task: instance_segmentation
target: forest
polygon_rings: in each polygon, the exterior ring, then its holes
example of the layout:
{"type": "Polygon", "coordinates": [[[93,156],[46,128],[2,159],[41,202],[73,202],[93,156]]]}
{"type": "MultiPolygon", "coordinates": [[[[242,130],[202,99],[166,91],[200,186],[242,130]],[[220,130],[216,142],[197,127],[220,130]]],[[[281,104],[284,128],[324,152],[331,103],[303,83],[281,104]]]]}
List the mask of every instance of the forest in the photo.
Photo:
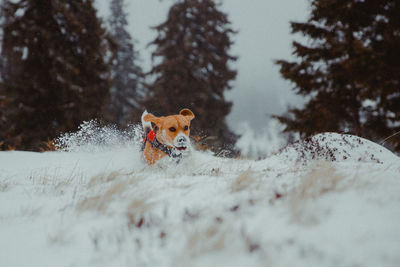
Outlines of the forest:
{"type": "MultiPolygon", "coordinates": [[[[156,62],[148,73],[143,72],[139,59],[140,51],[135,49],[133,38],[127,30],[127,14],[124,10],[125,0],[110,0],[111,16],[104,21],[98,16],[93,0],[3,0],[0,9],[1,44],[0,55],[0,149],[5,150],[28,150],[37,151],[49,149],[53,140],[63,133],[76,131],[82,122],[97,119],[102,124],[113,124],[122,129],[139,122],[143,110],[148,109],[159,115],[175,113],[182,108],[190,108],[197,116],[193,123],[193,135],[204,147],[214,150],[231,149],[239,137],[227,126],[226,117],[231,111],[232,103],[226,100],[224,93],[231,89],[237,73],[231,64],[238,58],[229,52],[238,32],[233,28],[227,14],[221,11],[219,2],[212,0],[180,0],[173,3],[164,22],[153,28],[158,36],[149,44],[155,48],[152,56],[156,62]]],[[[400,150],[400,44],[400,2],[393,0],[350,1],[314,0],[310,2],[310,15],[304,22],[291,22],[292,34],[300,33],[308,39],[306,43],[294,41],[291,49],[297,60],[292,62],[282,59],[270,63],[279,65],[282,78],[292,82],[294,92],[307,100],[302,108],[288,108],[287,113],[273,115],[284,127],[283,132],[299,134],[303,139],[322,132],[349,133],[381,143],[396,151],[400,150]]]]}

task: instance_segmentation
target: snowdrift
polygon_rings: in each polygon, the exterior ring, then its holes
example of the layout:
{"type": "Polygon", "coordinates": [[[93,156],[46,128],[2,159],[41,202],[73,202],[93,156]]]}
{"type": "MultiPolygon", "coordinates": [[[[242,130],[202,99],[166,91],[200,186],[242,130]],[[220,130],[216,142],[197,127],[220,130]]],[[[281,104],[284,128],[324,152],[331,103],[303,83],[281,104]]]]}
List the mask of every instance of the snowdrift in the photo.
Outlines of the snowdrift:
{"type": "Polygon", "coordinates": [[[140,157],[138,135],[120,134],[109,129],[93,138],[93,134],[64,136],[62,151],[41,153],[19,152],[0,152],[0,266],[239,266],[400,266],[400,158],[381,146],[359,137],[331,133],[321,134],[283,148],[280,152],[264,160],[256,161],[218,158],[206,153],[194,151],[191,156],[178,165],[168,162],[157,167],[147,167],[140,157]]]}

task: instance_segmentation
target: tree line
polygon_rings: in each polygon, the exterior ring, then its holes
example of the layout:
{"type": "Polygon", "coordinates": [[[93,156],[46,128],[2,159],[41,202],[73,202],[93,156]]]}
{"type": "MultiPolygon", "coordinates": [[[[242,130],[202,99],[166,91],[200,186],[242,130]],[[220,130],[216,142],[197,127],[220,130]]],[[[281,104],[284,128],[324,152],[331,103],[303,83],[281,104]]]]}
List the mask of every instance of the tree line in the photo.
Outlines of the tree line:
{"type": "MultiPolygon", "coordinates": [[[[152,57],[156,62],[148,73],[144,73],[140,65],[139,54],[127,29],[127,15],[124,0],[111,0],[110,5],[111,15],[105,23],[98,17],[92,0],[4,0],[0,7],[1,44],[0,57],[0,149],[12,148],[37,151],[45,142],[64,132],[75,131],[82,122],[97,118],[106,123],[115,123],[120,127],[139,122],[141,113],[145,108],[158,115],[175,113],[183,107],[190,108],[197,116],[193,124],[194,134],[215,149],[230,147],[238,139],[225,122],[233,104],[224,99],[224,91],[231,89],[236,73],[231,64],[237,59],[229,52],[235,32],[227,16],[213,0],[178,0],[171,6],[166,21],[152,28],[158,33],[151,45],[155,48],[152,57]]],[[[293,42],[293,52],[297,61],[277,60],[283,78],[292,82],[294,91],[308,99],[302,108],[290,108],[286,114],[274,116],[286,126],[285,132],[299,132],[303,138],[319,132],[331,131],[354,134],[380,142],[384,140],[394,149],[400,151],[400,94],[400,3],[396,0],[340,1],[336,0],[312,0],[309,19],[304,22],[291,22],[292,32],[302,34],[308,39],[306,43],[293,42]]]]}
{"type": "Polygon", "coordinates": [[[237,74],[228,64],[236,58],[228,53],[232,43],[231,36],[234,32],[227,17],[212,0],[185,0],[176,2],[171,8],[165,22],[154,28],[159,36],[151,43],[156,47],[152,57],[161,59],[148,74],[142,72],[131,35],[127,31],[127,15],[124,0],[111,0],[110,5],[111,14],[106,24],[97,16],[93,0],[28,0],[6,1],[1,4],[1,25],[2,33],[0,83],[1,146],[4,150],[9,147],[27,150],[38,150],[43,143],[56,137],[63,132],[75,131],[82,122],[96,118],[106,123],[114,123],[121,127],[138,122],[144,109],[159,115],[174,114],[184,107],[189,108],[198,115],[193,126],[194,132],[199,138],[208,137],[208,144],[215,148],[233,144],[236,136],[227,127],[225,118],[233,105],[224,98],[224,91],[231,88],[230,82],[237,74]]]}
{"type": "Polygon", "coordinates": [[[307,38],[307,43],[293,41],[293,53],[298,61],[277,60],[282,77],[292,82],[294,91],[298,94],[306,97],[307,101],[303,108],[290,108],[286,115],[276,116],[286,127],[285,132],[299,132],[303,138],[321,132],[337,132],[354,134],[381,143],[385,143],[395,150],[400,152],[400,0],[368,0],[364,1],[354,0],[341,1],[337,0],[312,0],[311,5],[311,13],[308,20],[304,22],[291,22],[292,33],[300,33],[307,38]]]}

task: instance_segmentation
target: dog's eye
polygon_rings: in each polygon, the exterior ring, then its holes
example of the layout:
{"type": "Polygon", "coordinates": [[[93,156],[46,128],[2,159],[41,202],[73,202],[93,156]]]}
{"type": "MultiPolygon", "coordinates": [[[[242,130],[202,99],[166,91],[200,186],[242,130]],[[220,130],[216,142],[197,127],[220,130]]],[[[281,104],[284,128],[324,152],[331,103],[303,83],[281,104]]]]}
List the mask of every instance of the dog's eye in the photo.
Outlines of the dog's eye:
{"type": "Polygon", "coordinates": [[[190,128],[187,126],[186,126],[184,127],[184,131],[186,131],[190,128]]]}
{"type": "Polygon", "coordinates": [[[172,132],[175,132],[177,130],[173,127],[172,127],[168,129],[172,132]]]}

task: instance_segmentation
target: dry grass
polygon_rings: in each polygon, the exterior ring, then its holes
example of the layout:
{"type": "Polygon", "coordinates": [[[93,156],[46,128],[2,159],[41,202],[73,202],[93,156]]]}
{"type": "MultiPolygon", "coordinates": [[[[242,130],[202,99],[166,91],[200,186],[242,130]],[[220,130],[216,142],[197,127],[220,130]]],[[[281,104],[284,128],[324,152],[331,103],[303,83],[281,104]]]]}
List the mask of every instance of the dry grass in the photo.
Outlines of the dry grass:
{"type": "MultiPolygon", "coordinates": [[[[134,176],[131,174],[123,174],[115,171],[108,173],[102,173],[91,178],[88,183],[87,187],[91,190],[96,190],[96,185],[101,187],[106,186],[109,188],[104,192],[91,197],[85,197],[82,201],[77,204],[77,210],[80,211],[94,210],[103,212],[107,210],[107,208],[113,201],[119,197],[128,189],[130,185],[140,182],[141,178],[134,176]]],[[[141,205],[137,203],[133,202],[128,208],[128,213],[141,205]]]]}
{"type": "Polygon", "coordinates": [[[83,179],[83,175],[81,173],[75,172],[75,168],[69,175],[63,176],[65,175],[60,175],[59,171],[57,169],[49,171],[45,170],[43,173],[39,173],[33,172],[29,177],[30,182],[35,186],[40,185],[35,189],[42,193],[57,193],[61,192],[64,188],[68,188],[72,184],[77,183],[81,183],[83,179]]]}
{"type": "Polygon", "coordinates": [[[115,184],[102,195],[91,197],[86,198],[78,204],[77,209],[79,211],[94,210],[101,211],[105,211],[108,205],[113,199],[115,196],[126,190],[128,183],[124,182],[119,183],[115,184]]]}
{"type": "Polygon", "coordinates": [[[108,174],[104,173],[99,174],[91,178],[88,184],[88,186],[89,188],[99,184],[102,184],[106,182],[110,182],[114,181],[121,175],[119,172],[113,171],[108,174]]]}
{"type": "Polygon", "coordinates": [[[233,182],[231,185],[231,188],[232,192],[238,192],[246,189],[257,180],[254,177],[255,173],[253,171],[249,170],[247,170],[239,175],[233,182]]]}
{"type": "Polygon", "coordinates": [[[26,218],[27,217],[36,217],[40,214],[41,210],[40,208],[36,207],[21,207],[21,211],[20,209],[22,215],[26,218]]]}
{"type": "Polygon", "coordinates": [[[88,197],[86,198],[78,204],[77,209],[79,211],[83,211],[97,209],[99,203],[101,198],[100,196],[95,196],[93,197],[88,197]]]}
{"type": "Polygon", "coordinates": [[[16,146],[15,146],[8,144],[6,145],[4,141],[0,141],[0,150],[7,151],[14,151],[16,150],[16,146]]]}
{"type": "Polygon", "coordinates": [[[49,140],[45,142],[42,142],[42,144],[40,148],[39,149],[40,152],[55,151],[57,150],[57,148],[55,144],[54,140],[49,140]]]}
{"type": "Polygon", "coordinates": [[[65,187],[71,186],[70,185],[74,182],[72,181],[77,181],[79,176],[77,175],[73,175],[66,179],[62,179],[57,182],[54,184],[54,188],[55,190],[59,190],[65,187]]]}
{"type": "Polygon", "coordinates": [[[131,202],[127,209],[127,213],[126,214],[128,218],[128,226],[130,227],[135,226],[139,228],[145,223],[144,214],[149,210],[152,205],[148,203],[146,199],[136,199],[131,202]]]}
{"type": "Polygon", "coordinates": [[[330,163],[326,162],[322,162],[316,166],[308,173],[303,177],[302,176],[301,182],[297,190],[297,196],[302,199],[315,198],[323,194],[324,193],[338,189],[338,183],[344,179],[344,176],[338,174],[335,168],[330,163]]]}
{"type": "Polygon", "coordinates": [[[142,214],[146,212],[152,206],[144,199],[139,199],[141,200],[135,199],[137,200],[133,200],[127,209],[128,214],[142,214]]]}
{"type": "Polygon", "coordinates": [[[327,162],[318,162],[312,169],[312,170],[302,177],[299,185],[289,193],[291,209],[293,213],[297,219],[301,219],[305,205],[310,201],[316,199],[329,192],[334,192],[346,190],[346,186],[341,183],[345,178],[343,175],[338,174],[335,168],[331,163],[327,162]]]}
{"type": "Polygon", "coordinates": [[[0,192],[4,192],[9,188],[9,184],[3,181],[0,181],[0,192]]]}
{"type": "Polygon", "coordinates": [[[220,250],[224,248],[227,234],[227,231],[221,230],[221,226],[217,224],[206,227],[205,229],[198,230],[189,235],[187,239],[187,243],[186,247],[187,253],[193,256],[197,256],[201,254],[220,250]]]}

